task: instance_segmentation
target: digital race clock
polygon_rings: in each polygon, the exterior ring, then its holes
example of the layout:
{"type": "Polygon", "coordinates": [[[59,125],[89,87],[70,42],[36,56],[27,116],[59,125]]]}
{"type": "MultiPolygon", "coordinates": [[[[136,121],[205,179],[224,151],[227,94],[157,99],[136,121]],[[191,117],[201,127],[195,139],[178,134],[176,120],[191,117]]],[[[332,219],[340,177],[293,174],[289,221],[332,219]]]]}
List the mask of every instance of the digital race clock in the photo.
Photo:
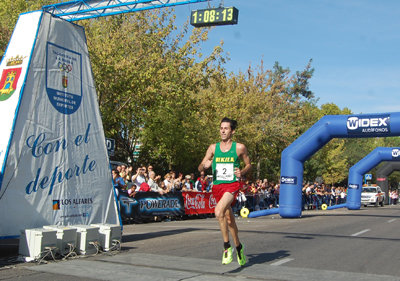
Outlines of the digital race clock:
{"type": "Polygon", "coordinates": [[[191,14],[190,24],[196,27],[210,26],[217,25],[232,25],[238,23],[238,16],[239,10],[234,7],[228,7],[226,8],[212,8],[192,11],[191,14]]]}

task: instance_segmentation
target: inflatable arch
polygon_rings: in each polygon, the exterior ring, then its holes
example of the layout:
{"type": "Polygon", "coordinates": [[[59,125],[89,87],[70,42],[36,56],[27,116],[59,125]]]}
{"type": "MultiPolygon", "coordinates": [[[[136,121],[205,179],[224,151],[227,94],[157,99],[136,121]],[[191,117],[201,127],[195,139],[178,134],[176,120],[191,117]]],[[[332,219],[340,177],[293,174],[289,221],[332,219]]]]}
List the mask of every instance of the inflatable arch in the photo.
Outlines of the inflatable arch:
{"type": "Polygon", "coordinates": [[[388,162],[384,164],[377,170],[376,177],[376,181],[377,185],[379,185],[385,193],[386,195],[386,202],[384,203],[388,203],[389,196],[388,192],[389,188],[388,176],[394,171],[400,171],[400,162],[388,162]]]}
{"type": "Polygon", "coordinates": [[[362,187],[363,175],[383,161],[400,161],[400,148],[378,147],[350,168],[349,172],[348,185],[347,208],[350,210],[355,210],[360,208],[361,204],[361,195],[362,187]]]}
{"type": "MultiPolygon", "coordinates": [[[[302,208],[302,196],[303,170],[304,162],[333,138],[360,138],[375,137],[400,136],[400,113],[378,113],[376,114],[344,115],[328,115],[323,117],[282,152],[281,160],[280,199],[278,210],[271,210],[272,213],[279,213],[281,217],[288,218],[296,218],[301,216],[302,208]]],[[[253,217],[271,214],[271,213],[259,211],[251,213],[249,217],[253,217]]]]}

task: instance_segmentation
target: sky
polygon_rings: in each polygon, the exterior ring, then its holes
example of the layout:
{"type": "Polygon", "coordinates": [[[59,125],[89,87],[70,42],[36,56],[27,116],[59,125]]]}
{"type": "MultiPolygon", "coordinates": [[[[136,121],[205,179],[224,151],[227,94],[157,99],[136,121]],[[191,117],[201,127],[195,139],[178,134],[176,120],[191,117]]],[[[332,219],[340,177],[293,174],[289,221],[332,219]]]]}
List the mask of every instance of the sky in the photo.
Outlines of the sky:
{"type": "Polygon", "coordinates": [[[394,112],[400,109],[400,1],[396,0],[223,0],[212,0],[212,1],[175,7],[177,23],[186,21],[190,16],[191,10],[204,9],[209,6],[217,7],[222,3],[224,7],[236,7],[239,11],[238,25],[218,26],[213,28],[209,35],[209,39],[202,49],[206,53],[223,40],[224,44],[223,48],[229,55],[231,59],[225,66],[228,71],[236,73],[247,70],[249,66],[258,67],[262,59],[265,69],[271,69],[276,61],[283,67],[291,69],[291,74],[303,70],[311,58],[314,74],[310,81],[310,89],[318,100],[317,104],[334,103],[341,109],[348,107],[354,114],[394,112]]]}

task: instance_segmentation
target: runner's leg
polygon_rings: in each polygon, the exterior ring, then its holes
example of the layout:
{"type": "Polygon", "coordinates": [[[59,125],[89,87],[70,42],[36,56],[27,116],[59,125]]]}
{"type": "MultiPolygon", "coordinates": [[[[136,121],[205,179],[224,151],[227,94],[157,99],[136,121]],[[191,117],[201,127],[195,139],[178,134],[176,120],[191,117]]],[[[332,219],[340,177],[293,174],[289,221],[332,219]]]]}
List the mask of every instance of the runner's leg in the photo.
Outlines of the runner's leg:
{"type": "Polygon", "coordinates": [[[215,209],[215,215],[218,220],[220,227],[220,228],[224,242],[228,242],[229,240],[228,224],[228,220],[227,215],[229,216],[229,211],[227,214],[227,209],[231,209],[230,206],[234,199],[234,197],[231,193],[227,192],[226,191],[218,203],[215,209]]]}
{"type": "Polygon", "coordinates": [[[229,206],[226,211],[225,214],[225,218],[226,216],[229,232],[230,232],[234,242],[234,243],[237,248],[240,244],[240,242],[238,234],[238,229],[236,224],[235,219],[232,208],[229,206]]]}

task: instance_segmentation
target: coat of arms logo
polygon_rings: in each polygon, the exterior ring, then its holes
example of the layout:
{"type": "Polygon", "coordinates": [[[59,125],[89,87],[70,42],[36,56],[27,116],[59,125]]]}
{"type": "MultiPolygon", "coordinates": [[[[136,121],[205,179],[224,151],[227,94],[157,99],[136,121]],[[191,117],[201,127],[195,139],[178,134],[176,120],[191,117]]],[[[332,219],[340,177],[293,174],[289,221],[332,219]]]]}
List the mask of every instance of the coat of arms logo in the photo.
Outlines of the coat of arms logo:
{"type": "MultiPolygon", "coordinates": [[[[22,67],[17,67],[19,68],[12,68],[4,69],[2,72],[0,80],[0,101],[2,101],[6,100],[12,96],[12,95],[15,91],[17,87],[17,83],[21,73],[22,67]]],[[[25,57],[17,55],[15,57],[11,57],[6,59],[6,67],[14,67],[22,64],[25,57]]]]}

